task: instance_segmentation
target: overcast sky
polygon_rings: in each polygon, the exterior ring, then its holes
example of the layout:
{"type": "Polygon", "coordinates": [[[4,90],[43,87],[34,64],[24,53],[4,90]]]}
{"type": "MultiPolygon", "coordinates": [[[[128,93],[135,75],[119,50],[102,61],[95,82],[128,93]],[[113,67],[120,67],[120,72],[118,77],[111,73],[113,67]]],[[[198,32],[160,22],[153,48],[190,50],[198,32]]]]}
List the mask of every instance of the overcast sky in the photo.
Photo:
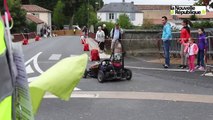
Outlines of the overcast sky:
{"type": "MultiPolygon", "coordinates": [[[[147,4],[154,5],[158,4],[165,5],[192,5],[195,1],[199,1],[197,0],[126,0],[124,1],[129,2],[134,1],[135,4],[147,4]]],[[[122,0],[103,0],[105,4],[107,4],[111,2],[122,2],[122,0]]]]}

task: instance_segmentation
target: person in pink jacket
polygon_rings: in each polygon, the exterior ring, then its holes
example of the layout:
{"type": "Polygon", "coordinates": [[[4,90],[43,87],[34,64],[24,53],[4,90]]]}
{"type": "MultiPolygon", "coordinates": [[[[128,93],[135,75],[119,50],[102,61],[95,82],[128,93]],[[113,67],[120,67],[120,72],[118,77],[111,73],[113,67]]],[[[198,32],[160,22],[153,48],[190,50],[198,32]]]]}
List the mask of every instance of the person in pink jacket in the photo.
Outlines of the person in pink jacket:
{"type": "Polygon", "coordinates": [[[198,53],[198,49],[199,50],[197,45],[192,38],[189,38],[189,39],[188,43],[183,44],[185,45],[185,47],[184,52],[188,58],[188,62],[189,70],[186,72],[194,72],[195,68],[194,62],[195,60],[195,55],[198,53]]]}

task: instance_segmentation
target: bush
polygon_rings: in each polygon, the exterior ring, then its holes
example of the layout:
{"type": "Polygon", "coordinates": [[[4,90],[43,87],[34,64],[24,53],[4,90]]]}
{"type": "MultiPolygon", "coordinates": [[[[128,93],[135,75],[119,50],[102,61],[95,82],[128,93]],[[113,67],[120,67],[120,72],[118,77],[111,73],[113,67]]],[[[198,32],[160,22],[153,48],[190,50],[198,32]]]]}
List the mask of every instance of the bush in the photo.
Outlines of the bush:
{"type": "Polygon", "coordinates": [[[197,20],[198,19],[196,15],[191,15],[190,18],[190,20],[197,20]]]}
{"type": "Polygon", "coordinates": [[[204,21],[200,22],[194,22],[192,28],[201,28],[199,27],[208,28],[212,28],[213,27],[213,23],[208,21],[204,21]]]}
{"type": "Polygon", "coordinates": [[[108,29],[109,33],[113,27],[114,29],[114,23],[110,22],[98,22],[95,26],[95,31],[97,31],[98,26],[103,26],[103,24],[105,24],[107,29],[108,29]]]}
{"type": "Polygon", "coordinates": [[[37,27],[36,23],[30,22],[28,24],[27,22],[27,27],[30,33],[31,32],[36,32],[37,31],[37,27]]]}
{"type": "Polygon", "coordinates": [[[119,17],[118,22],[120,24],[121,28],[128,29],[134,28],[133,27],[133,25],[130,20],[128,16],[129,15],[123,14],[122,13],[119,17]]]}
{"type": "Polygon", "coordinates": [[[157,25],[153,24],[153,22],[151,20],[145,19],[143,25],[140,27],[143,29],[151,29],[158,30],[163,28],[163,25],[157,25]]]}

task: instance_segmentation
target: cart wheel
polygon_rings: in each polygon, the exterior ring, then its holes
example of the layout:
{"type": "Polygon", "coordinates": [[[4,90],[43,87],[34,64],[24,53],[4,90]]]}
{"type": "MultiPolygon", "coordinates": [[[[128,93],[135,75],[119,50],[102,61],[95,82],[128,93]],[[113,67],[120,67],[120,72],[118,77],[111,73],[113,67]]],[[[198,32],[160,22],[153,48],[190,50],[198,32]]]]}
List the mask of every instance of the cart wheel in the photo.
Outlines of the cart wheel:
{"type": "Polygon", "coordinates": [[[84,74],[83,78],[87,78],[88,73],[87,68],[84,73],[84,74]]]}
{"type": "Polygon", "coordinates": [[[98,80],[98,82],[103,83],[104,81],[104,75],[103,71],[101,71],[99,70],[97,78],[98,80]]]}
{"type": "Polygon", "coordinates": [[[126,80],[131,80],[132,76],[132,71],[129,69],[125,69],[125,72],[126,80]]]}

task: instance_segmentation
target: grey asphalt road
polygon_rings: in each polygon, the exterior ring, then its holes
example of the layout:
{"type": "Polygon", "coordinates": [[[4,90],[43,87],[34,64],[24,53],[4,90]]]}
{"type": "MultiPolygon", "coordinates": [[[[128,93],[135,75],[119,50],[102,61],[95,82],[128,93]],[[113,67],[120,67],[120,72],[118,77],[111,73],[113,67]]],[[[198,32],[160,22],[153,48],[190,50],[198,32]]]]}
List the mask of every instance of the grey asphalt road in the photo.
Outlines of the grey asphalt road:
{"type": "MultiPolygon", "coordinates": [[[[36,116],[36,120],[213,120],[213,106],[212,102],[213,90],[213,82],[212,78],[206,77],[200,77],[200,72],[193,73],[165,71],[151,70],[142,70],[132,69],[133,73],[133,77],[131,81],[111,81],[101,84],[94,78],[82,79],[77,87],[82,90],[79,91],[84,92],[90,91],[97,92],[113,92],[119,97],[119,92],[148,93],[148,92],[155,93],[171,93],[175,99],[173,100],[165,100],[166,96],[162,97],[162,99],[155,99],[155,95],[152,100],[146,99],[137,99],[137,95],[133,100],[127,94],[124,99],[95,97],[94,98],[78,97],[71,98],[71,101],[64,101],[54,98],[44,98],[43,102],[37,115],[36,116]],[[201,98],[201,102],[195,102],[192,97],[190,101],[188,97],[182,99],[185,101],[180,101],[176,100],[180,94],[186,94],[186,96],[195,95],[203,95],[203,99],[201,98]]],[[[83,53],[83,47],[80,42],[79,37],[75,36],[67,36],[65,37],[59,37],[43,39],[37,42],[32,42],[28,45],[22,47],[24,52],[26,62],[28,61],[37,54],[41,52],[41,53],[38,57],[38,65],[42,71],[45,71],[60,60],[71,55],[78,55],[83,53]],[[54,54],[59,57],[54,60],[50,60],[50,57],[54,54]]],[[[128,57],[125,63],[129,66],[158,68],[162,65],[156,64],[146,63],[145,60],[136,58],[128,57]]],[[[33,62],[31,61],[25,66],[30,65],[34,71],[28,74],[29,78],[37,76],[41,74],[36,69],[33,62]]],[[[93,63],[88,62],[88,66],[93,63]]],[[[145,95],[145,98],[151,96],[145,95]]],[[[195,96],[194,99],[198,99],[195,96]]]]}

